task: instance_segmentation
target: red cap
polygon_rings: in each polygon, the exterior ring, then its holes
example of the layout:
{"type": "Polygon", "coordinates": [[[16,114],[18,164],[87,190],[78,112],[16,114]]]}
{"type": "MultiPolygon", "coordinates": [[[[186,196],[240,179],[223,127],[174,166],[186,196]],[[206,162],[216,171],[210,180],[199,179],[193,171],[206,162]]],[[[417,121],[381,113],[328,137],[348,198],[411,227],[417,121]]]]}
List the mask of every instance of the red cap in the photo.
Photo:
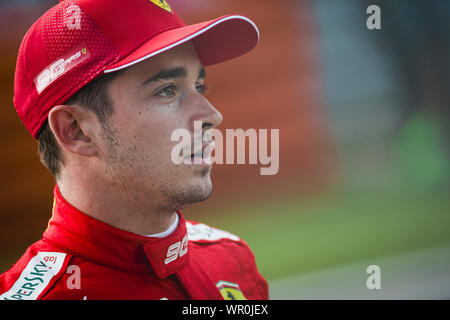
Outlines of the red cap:
{"type": "Polygon", "coordinates": [[[64,103],[75,93],[92,80],[104,73],[113,72],[133,65],[188,41],[192,42],[202,64],[208,66],[232,59],[248,52],[255,47],[259,39],[259,32],[255,24],[247,18],[239,15],[228,15],[212,20],[187,26],[165,0],[65,0],[54,6],[35,22],[28,31],[23,40],[19,50],[15,74],[14,103],[19,116],[34,138],[38,136],[40,129],[47,120],[48,114],[53,107],[64,103]]]}

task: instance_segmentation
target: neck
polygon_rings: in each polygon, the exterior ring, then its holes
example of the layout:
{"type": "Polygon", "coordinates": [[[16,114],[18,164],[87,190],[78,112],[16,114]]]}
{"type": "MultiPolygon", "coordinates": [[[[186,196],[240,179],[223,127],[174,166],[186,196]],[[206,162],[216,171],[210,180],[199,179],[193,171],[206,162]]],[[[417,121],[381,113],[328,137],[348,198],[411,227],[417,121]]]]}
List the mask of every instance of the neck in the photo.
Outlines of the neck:
{"type": "Polygon", "coordinates": [[[62,196],[72,205],[79,210],[95,219],[99,220],[119,229],[142,235],[147,235],[160,233],[166,231],[174,222],[177,216],[176,209],[162,209],[158,207],[157,201],[150,201],[150,196],[144,197],[132,192],[123,183],[106,183],[92,178],[84,180],[85,174],[80,174],[73,177],[65,176],[56,180],[62,196]]]}

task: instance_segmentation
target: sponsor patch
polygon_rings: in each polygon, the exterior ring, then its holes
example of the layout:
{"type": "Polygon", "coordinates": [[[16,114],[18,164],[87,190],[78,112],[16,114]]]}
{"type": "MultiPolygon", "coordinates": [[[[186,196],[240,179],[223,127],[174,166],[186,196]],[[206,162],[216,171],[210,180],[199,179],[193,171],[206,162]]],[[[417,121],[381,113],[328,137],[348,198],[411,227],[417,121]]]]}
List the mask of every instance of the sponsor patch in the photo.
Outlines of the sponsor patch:
{"type": "Polygon", "coordinates": [[[216,285],[220,292],[224,300],[247,300],[243,293],[242,292],[238,284],[226,281],[220,281],[216,283],[216,285]]]}
{"type": "Polygon", "coordinates": [[[90,53],[86,46],[80,45],[74,49],[67,52],[62,57],[57,60],[53,62],[34,78],[34,81],[38,94],[40,94],[52,83],[67,72],[81,63],[90,57],[90,53]]]}
{"type": "Polygon", "coordinates": [[[44,290],[50,283],[53,277],[59,273],[64,263],[66,253],[56,252],[40,252],[31,259],[19,277],[10,290],[0,295],[0,300],[36,300],[44,290]]]}
{"type": "Polygon", "coordinates": [[[239,237],[231,233],[211,227],[204,224],[199,223],[194,225],[189,222],[186,222],[188,237],[190,241],[195,241],[204,240],[213,241],[225,238],[230,239],[236,241],[240,241],[239,237]]]}

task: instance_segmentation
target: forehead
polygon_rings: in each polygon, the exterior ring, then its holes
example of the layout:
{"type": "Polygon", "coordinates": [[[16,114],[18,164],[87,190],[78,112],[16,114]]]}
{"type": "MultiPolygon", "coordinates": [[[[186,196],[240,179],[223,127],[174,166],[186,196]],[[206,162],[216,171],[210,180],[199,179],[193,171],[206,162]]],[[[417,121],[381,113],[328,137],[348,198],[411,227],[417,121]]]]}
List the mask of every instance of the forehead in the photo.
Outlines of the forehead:
{"type": "Polygon", "coordinates": [[[188,75],[193,72],[197,75],[198,71],[201,66],[201,63],[193,46],[190,42],[184,44],[171,49],[165,52],[143,61],[126,69],[123,75],[127,78],[133,78],[140,79],[148,77],[150,75],[158,73],[161,69],[167,69],[173,67],[185,67],[188,72],[188,75]]]}

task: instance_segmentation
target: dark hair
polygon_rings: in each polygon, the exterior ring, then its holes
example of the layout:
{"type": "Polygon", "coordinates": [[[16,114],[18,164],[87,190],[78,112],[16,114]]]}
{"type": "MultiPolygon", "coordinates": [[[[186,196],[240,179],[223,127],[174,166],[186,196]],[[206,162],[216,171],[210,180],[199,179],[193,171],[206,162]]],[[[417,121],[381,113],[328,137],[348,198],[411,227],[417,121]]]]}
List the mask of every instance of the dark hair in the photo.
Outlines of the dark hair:
{"type": "MultiPolygon", "coordinates": [[[[70,105],[76,104],[87,110],[89,110],[95,113],[100,123],[103,124],[108,120],[113,111],[113,106],[107,91],[108,86],[114,78],[123,73],[122,71],[112,73],[104,74],[98,78],[90,82],[71,97],[65,104],[70,105]]],[[[56,177],[58,176],[61,170],[61,166],[64,165],[61,150],[47,121],[42,127],[37,139],[38,143],[38,150],[41,161],[50,172],[56,177]]]]}

